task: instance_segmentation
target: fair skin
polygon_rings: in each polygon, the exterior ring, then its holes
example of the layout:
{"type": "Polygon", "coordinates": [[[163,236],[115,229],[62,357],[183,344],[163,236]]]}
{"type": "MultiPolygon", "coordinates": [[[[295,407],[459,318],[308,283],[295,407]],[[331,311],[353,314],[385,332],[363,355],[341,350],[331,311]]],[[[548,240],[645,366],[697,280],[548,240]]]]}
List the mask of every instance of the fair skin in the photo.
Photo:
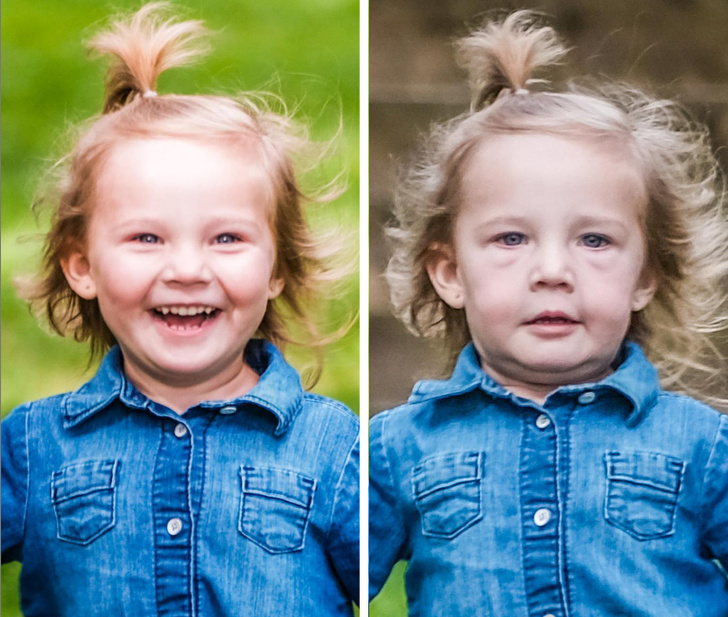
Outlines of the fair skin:
{"type": "Polygon", "coordinates": [[[531,133],[493,136],[477,146],[464,168],[461,189],[461,206],[455,221],[452,245],[434,244],[427,271],[438,294],[451,307],[465,310],[467,322],[484,370],[510,391],[541,404],[550,392],[563,385],[600,381],[610,373],[634,311],[644,309],[655,292],[655,280],[645,269],[645,241],[640,224],[647,202],[645,188],[634,161],[624,146],[531,133]]]}
{"type": "Polygon", "coordinates": [[[188,139],[133,139],[114,146],[98,180],[99,199],[93,205],[86,244],[67,256],[62,265],[70,286],[82,299],[97,299],[103,318],[122,349],[125,375],[148,397],[180,413],[205,400],[224,400],[243,395],[257,383],[258,375],[243,361],[243,350],[263,319],[269,301],[281,293],[283,281],[274,277],[275,241],[270,222],[274,206],[270,182],[254,160],[257,154],[188,139]]]}

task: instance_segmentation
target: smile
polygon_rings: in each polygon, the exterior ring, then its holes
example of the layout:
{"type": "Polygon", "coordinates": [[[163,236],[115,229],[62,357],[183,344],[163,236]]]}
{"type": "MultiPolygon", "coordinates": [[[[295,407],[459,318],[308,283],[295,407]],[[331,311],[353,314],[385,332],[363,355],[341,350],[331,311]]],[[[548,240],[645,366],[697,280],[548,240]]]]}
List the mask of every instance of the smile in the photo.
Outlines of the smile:
{"type": "Polygon", "coordinates": [[[166,305],[152,309],[151,312],[154,318],[159,321],[164,323],[170,329],[179,331],[186,330],[194,330],[198,329],[208,322],[216,318],[221,311],[215,307],[207,305],[166,305]]]}

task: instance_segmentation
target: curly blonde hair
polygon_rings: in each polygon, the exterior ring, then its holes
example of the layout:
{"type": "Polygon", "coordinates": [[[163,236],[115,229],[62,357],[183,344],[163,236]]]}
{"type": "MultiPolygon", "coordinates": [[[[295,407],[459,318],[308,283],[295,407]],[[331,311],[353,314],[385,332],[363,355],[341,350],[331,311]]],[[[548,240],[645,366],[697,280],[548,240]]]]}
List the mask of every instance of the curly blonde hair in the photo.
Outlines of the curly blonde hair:
{"type": "Polygon", "coordinates": [[[330,144],[312,144],[304,128],[296,124],[276,97],[262,94],[246,94],[235,98],[207,95],[156,94],[158,76],[168,68],[187,64],[204,51],[200,42],[206,31],[200,21],[175,21],[166,2],[147,3],[132,18],[116,20],[111,27],[91,40],[89,49],[113,59],[106,78],[106,96],[102,115],[89,121],[71,152],[55,165],[53,187],[39,200],[52,208],[51,227],[46,236],[42,270],[36,278],[21,284],[21,293],[39,313],[45,314],[53,331],[80,341],[90,341],[92,359],[116,343],[115,337],[106,325],[96,300],[85,300],[74,293],[65,278],[61,264],[71,251],[85,244],[101,171],[113,148],[123,141],[144,138],[183,138],[232,148],[255,149],[256,157],[269,177],[276,202],[271,216],[276,248],[274,277],[285,281],[281,295],[269,303],[256,335],[279,345],[294,342],[317,348],[340,336],[345,328],[328,337],[322,336],[306,308],[323,284],[334,283],[350,272],[350,266],[333,265],[332,258],[341,246],[329,237],[315,236],[305,221],[302,204],[305,200],[328,201],[340,193],[336,178],[311,197],[301,193],[293,160],[321,146],[325,155],[330,144]],[[269,101],[284,109],[275,113],[269,101]]]}
{"type": "MultiPolygon", "coordinates": [[[[567,51],[552,28],[541,24],[534,13],[519,10],[500,21],[490,22],[457,43],[457,58],[469,73],[472,96],[471,111],[435,127],[429,135],[422,155],[401,180],[395,202],[395,221],[387,231],[394,250],[386,272],[395,313],[415,335],[444,338],[451,349],[451,362],[470,337],[463,309],[452,309],[438,296],[428,276],[427,265],[438,245],[451,244],[453,225],[461,203],[460,179],[475,147],[494,135],[532,133],[614,142],[624,145],[641,171],[649,200],[643,229],[647,249],[646,266],[658,281],[655,296],[645,309],[633,314],[627,337],[641,344],[660,372],[664,386],[706,399],[695,385],[696,373],[715,380],[726,363],[712,337],[728,327],[728,223],[721,172],[711,149],[706,128],[690,119],[680,107],[669,100],[658,100],[632,87],[616,84],[595,88],[571,86],[564,93],[533,88],[544,81],[531,78],[535,69],[558,62],[567,51]]],[[[725,399],[712,400],[716,404],[725,404],[725,399]]]]}

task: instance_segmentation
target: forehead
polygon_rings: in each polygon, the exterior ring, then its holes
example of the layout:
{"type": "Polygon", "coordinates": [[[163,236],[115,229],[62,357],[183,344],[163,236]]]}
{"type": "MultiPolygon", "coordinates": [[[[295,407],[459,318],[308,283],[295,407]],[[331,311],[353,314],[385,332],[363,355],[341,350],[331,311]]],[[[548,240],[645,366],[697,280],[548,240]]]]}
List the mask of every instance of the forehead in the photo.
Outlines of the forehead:
{"type": "Polygon", "coordinates": [[[176,200],[180,207],[185,204],[238,203],[242,200],[263,204],[272,209],[274,203],[272,182],[266,173],[254,146],[234,146],[188,139],[151,138],[122,140],[111,147],[99,173],[97,181],[97,203],[111,203],[131,208],[141,202],[148,206],[157,203],[172,203],[176,200]]]}
{"type": "Polygon", "coordinates": [[[567,138],[535,133],[519,133],[490,137],[475,146],[464,166],[461,186],[462,202],[461,207],[486,206],[505,210],[524,209],[545,215],[574,210],[587,213],[592,210],[639,214],[646,203],[646,190],[637,162],[625,144],[584,138],[567,138]]]}

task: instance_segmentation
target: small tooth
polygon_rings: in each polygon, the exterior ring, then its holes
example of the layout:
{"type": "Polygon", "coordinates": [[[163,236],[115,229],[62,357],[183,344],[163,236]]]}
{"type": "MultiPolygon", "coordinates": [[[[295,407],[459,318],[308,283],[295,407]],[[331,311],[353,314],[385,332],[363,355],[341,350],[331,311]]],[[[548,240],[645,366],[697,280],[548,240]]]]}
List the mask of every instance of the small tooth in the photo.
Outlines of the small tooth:
{"type": "Polygon", "coordinates": [[[160,309],[163,315],[165,315],[169,313],[170,311],[171,310],[167,307],[163,307],[160,309]]]}
{"type": "Polygon", "coordinates": [[[206,307],[204,310],[204,312],[208,315],[214,310],[210,307],[206,307]]]}

